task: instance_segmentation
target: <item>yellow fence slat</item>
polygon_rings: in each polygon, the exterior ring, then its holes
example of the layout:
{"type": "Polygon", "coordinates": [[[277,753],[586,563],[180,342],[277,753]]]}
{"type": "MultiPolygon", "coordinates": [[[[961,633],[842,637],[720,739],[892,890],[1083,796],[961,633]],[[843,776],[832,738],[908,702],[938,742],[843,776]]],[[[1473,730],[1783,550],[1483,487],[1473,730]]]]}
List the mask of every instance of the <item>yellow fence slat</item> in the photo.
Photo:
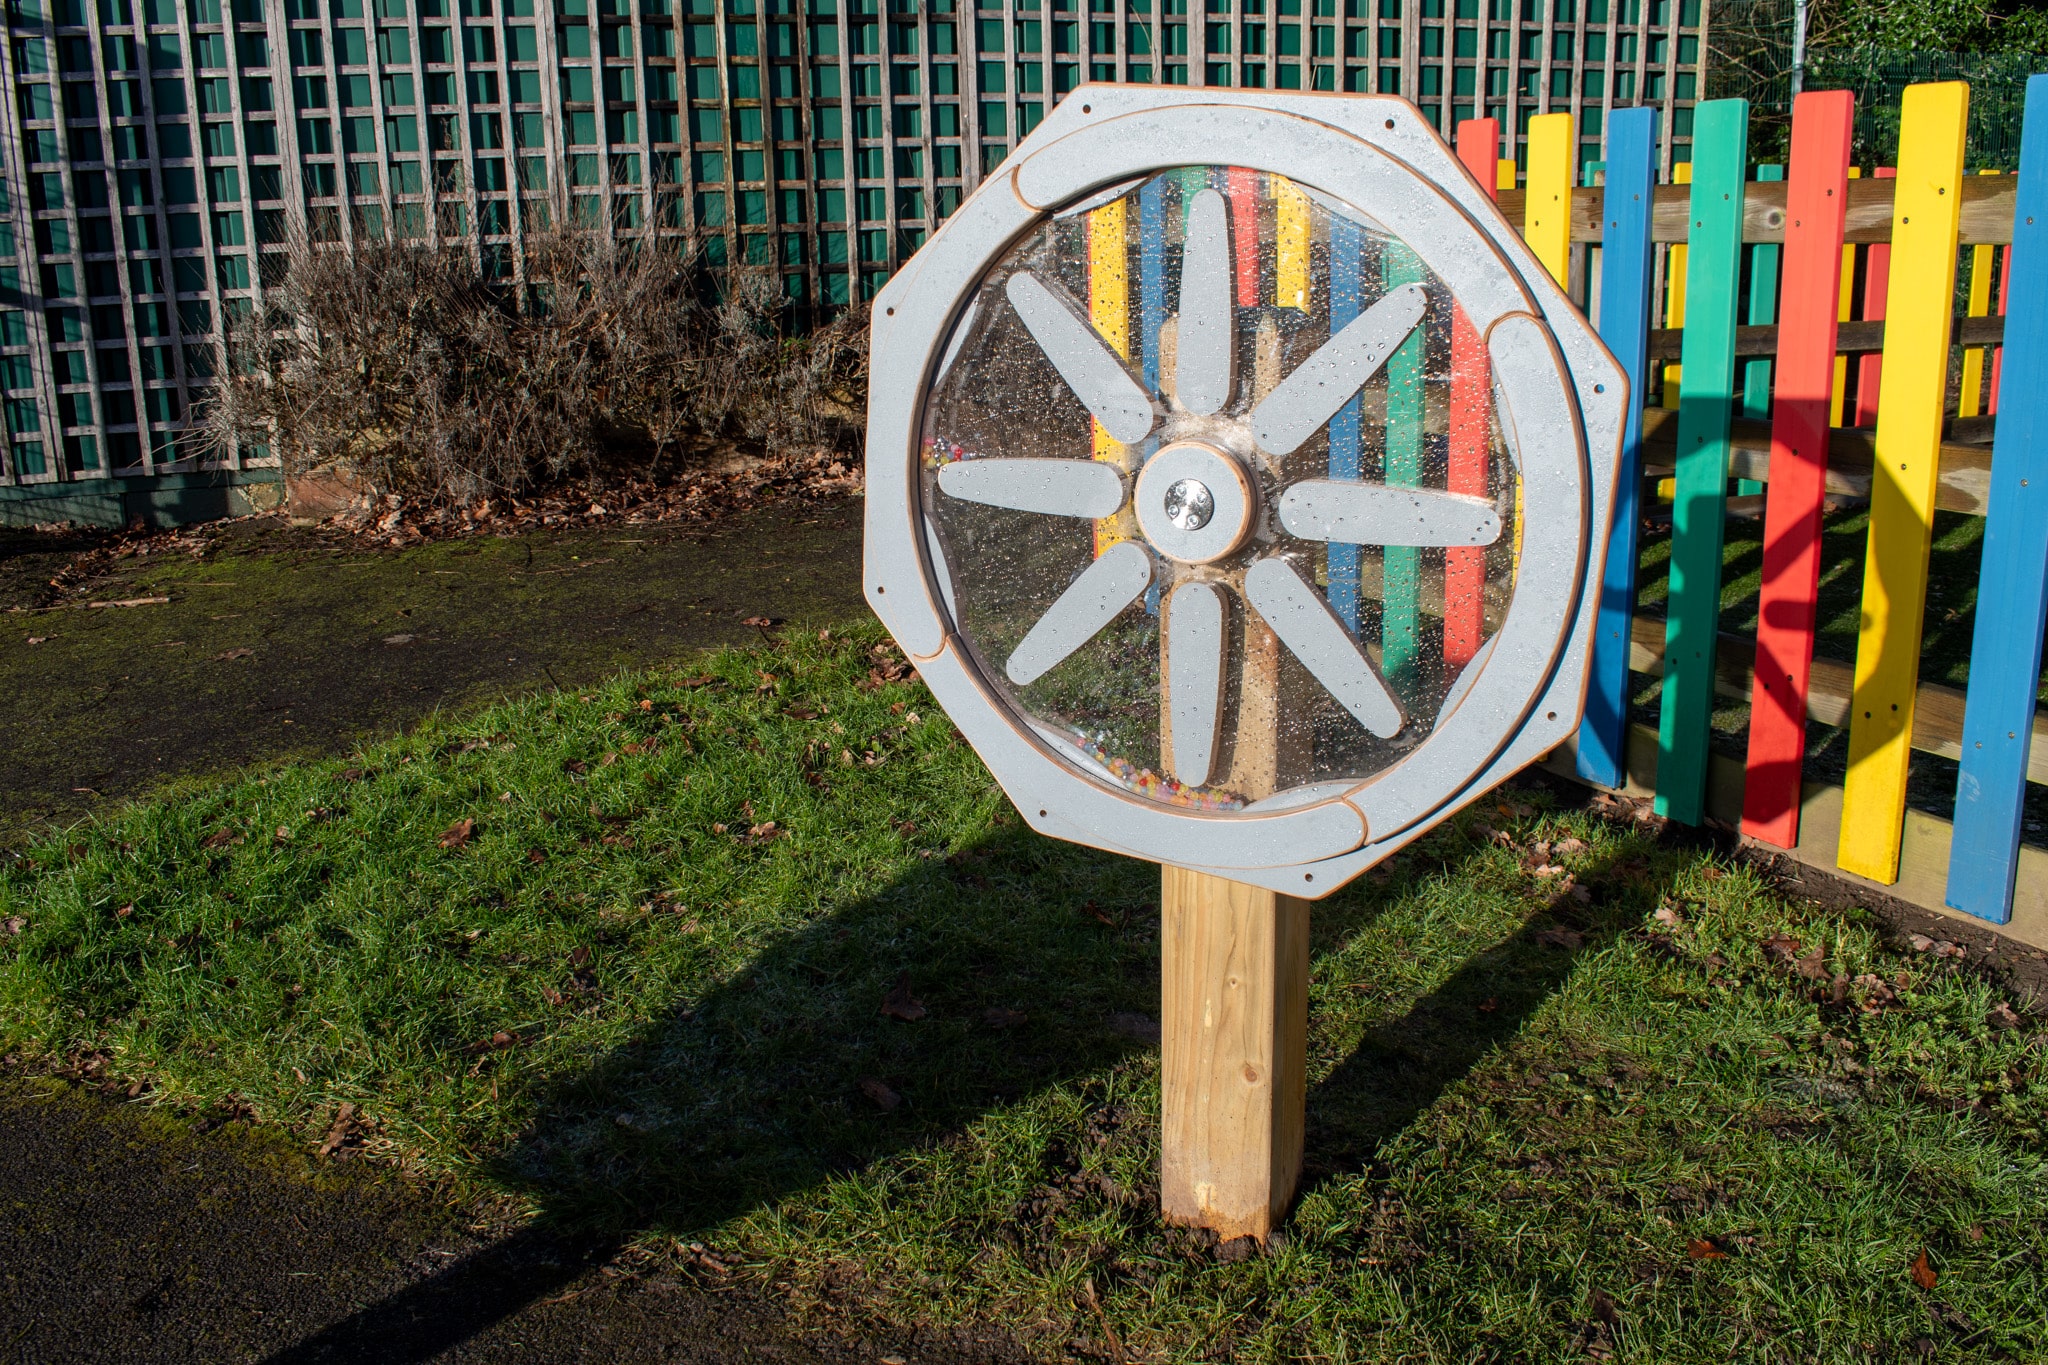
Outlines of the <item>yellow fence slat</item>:
{"type": "MultiPolygon", "coordinates": [[[[1687,252],[1684,244],[1674,244],[1668,248],[1666,271],[1666,302],[1664,327],[1672,329],[1682,328],[1685,319],[1687,252]]],[[[1662,407],[1673,410],[1678,408],[1682,366],[1668,363],[1663,370],[1662,407]]],[[[1692,166],[1690,162],[1674,163],[1672,184],[1686,185],[1692,182],[1692,166]]],[[[1668,496],[1661,489],[1660,496],[1668,496]]]]}
{"type": "MultiPolygon", "coordinates": [[[[1995,249],[1987,244],[1972,247],[1967,312],[1970,317],[1983,317],[1989,314],[1995,262],[1995,249]]],[[[1958,417],[1975,417],[1982,412],[1982,392],[1987,349],[1973,346],[1963,352],[1960,380],[1958,417]]],[[[1984,170],[1982,175],[1998,175],[1998,170],[1984,170]]]]}
{"type": "Polygon", "coordinates": [[[1560,285],[1567,281],[1570,261],[1571,193],[1574,183],[1574,157],[1576,142],[1573,116],[1567,112],[1539,115],[1529,120],[1524,236],[1539,261],[1560,285]]]}
{"type": "Polygon", "coordinates": [[[1275,174],[1270,177],[1275,213],[1276,306],[1307,312],[1310,306],[1311,274],[1310,229],[1310,204],[1306,195],[1285,178],[1275,174]]]}
{"type": "MultiPolygon", "coordinates": [[[[1838,295],[1838,321],[1845,322],[1852,319],[1857,255],[1858,248],[1852,243],[1842,247],[1842,259],[1838,295]]],[[[1839,353],[1835,358],[1830,413],[1830,426],[1838,428],[1844,425],[1848,356],[1839,353]]],[[[1850,179],[1861,178],[1861,168],[1849,167],[1847,174],[1850,179]]]]}
{"type": "MultiPolygon", "coordinates": [[[[1126,202],[1120,198],[1089,213],[1089,286],[1090,322],[1117,354],[1128,360],[1130,348],[1129,274],[1126,202]]],[[[1122,512],[1095,522],[1095,550],[1098,555],[1134,534],[1128,513],[1122,512]]],[[[1125,447],[1114,439],[1099,422],[1093,422],[1093,458],[1122,465],[1126,463],[1125,447]]]]}
{"type": "Polygon", "coordinates": [[[1915,84],[1904,91],[1892,243],[1894,268],[1890,273],[1882,389],[1879,393],[1871,503],[1838,866],[1886,885],[1897,880],[1952,325],[1953,293],[1959,240],[1962,164],[1969,91],[1964,82],[1915,84]]]}

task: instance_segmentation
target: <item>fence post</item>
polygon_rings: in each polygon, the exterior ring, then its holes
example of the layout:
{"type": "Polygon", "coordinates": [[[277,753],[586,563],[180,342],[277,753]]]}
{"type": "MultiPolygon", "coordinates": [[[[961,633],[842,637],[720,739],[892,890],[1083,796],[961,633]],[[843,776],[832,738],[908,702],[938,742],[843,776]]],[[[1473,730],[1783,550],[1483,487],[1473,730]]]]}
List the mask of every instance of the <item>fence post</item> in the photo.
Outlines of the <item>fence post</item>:
{"type": "Polygon", "coordinates": [[[1638,554],[1642,409],[1647,395],[1649,326],[1654,272],[1652,235],[1659,115],[1653,107],[1614,110],[1609,124],[1604,195],[1599,332],[1628,375],[1630,389],[1623,434],[1621,465],[1616,483],[1614,519],[1607,551],[1589,675],[1588,697],[1578,739],[1577,766],[1581,776],[1610,787],[1625,786],[1630,683],[1629,664],[1638,554]]]}
{"type": "Polygon", "coordinates": [[[1766,497],[1756,656],[1751,705],[1742,826],[1745,834],[1788,849],[1797,843],[1808,694],[1813,651],[1831,396],[1835,375],[1847,173],[1853,127],[1853,97],[1848,91],[1804,92],[1794,101],[1784,254],[1785,279],[1778,335],[1770,473],[1766,497]]]}
{"type": "MultiPolygon", "coordinates": [[[[1998,415],[1962,740],[1962,752],[1945,900],[1950,906],[2000,924],[2010,921],[2048,601],[2048,412],[2039,401],[2020,401],[1998,415]]],[[[2035,75],[2028,86],[2006,299],[2016,285],[2020,308],[2009,310],[2003,362],[1994,371],[1995,380],[2011,376],[2024,388],[2048,378],[2048,75],[2035,75]]]]}
{"type": "Polygon", "coordinates": [[[1729,433],[1734,401],[1735,349],[1744,213],[1748,104],[1742,99],[1708,101],[1696,106],[1686,272],[1687,324],[1683,333],[1669,598],[1655,806],[1659,815],[1696,825],[1703,814],[1713,702],[1715,639],[1718,630],[1729,433]]]}
{"type": "Polygon", "coordinates": [[[1967,123],[1968,86],[1955,82],[1909,86],[1904,95],[1891,251],[1894,261],[1909,263],[1888,289],[1883,385],[1877,416],[1870,513],[1838,861],[1844,870],[1887,884],[1897,880],[1945,396],[1959,232],[1963,145],[1967,123]]]}

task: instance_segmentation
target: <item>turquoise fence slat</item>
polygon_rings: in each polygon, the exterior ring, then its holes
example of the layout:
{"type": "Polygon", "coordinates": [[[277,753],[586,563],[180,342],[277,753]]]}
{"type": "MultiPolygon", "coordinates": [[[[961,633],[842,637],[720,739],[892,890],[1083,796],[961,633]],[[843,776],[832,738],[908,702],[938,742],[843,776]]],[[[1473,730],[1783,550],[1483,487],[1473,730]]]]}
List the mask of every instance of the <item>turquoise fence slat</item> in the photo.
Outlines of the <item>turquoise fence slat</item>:
{"type": "Polygon", "coordinates": [[[1686,281],[1687,309],[1683,338],[1669,597],[1655,805],[1658,815],[1696,825],[1703,816],[1713,703],[1715,643],[1718,628],[1730,426],[1734,405],[1735,353],[1747,157],[1747,102],[1721,99],[1696,106],[1686,281]]]}
{"type": "MultiPolygon", "coordinates": [[[[1776,323],[1782,248],[1776,243],[1761,243],[1750,247],[1750,283],[1746,322],[1754,327],[1776,323]]],[[[1761,357],[1748,360],[1744,365],[1742,416],[1747,420],[1762,422],[1769,419],[1773,364],[1770,358],[1761,357]]],[[[1756,168],[1756,180],[1777,183],[1785,178],[1785,167],[1781,165],[1761,165],[1756,168]]],[[[1762,492],[1762,484],[1749,480],[1741,480],[1737,492],[1752,494],[1762,492]]]]}

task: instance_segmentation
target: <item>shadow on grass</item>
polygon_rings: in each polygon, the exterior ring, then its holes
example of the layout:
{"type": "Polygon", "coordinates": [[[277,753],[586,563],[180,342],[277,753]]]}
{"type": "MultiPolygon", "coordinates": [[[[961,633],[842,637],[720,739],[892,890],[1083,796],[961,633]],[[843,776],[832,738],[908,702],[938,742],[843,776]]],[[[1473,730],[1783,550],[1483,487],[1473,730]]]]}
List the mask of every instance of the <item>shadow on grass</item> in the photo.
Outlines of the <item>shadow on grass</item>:
{"type": "MultiPolygon", "coordinates": [[[[1012,826],[972,851],[921,863],[911,875],[769,947],[728,983],[551,1089],[523,1138],[495,1162],[500,1179],[531,1192],[545,1215],[533,1226],[369,1307],[270,1359],[278,1364],[345,1359],[425,1361],[561,1290],[642,1232],[684,1237],[907,1149],[953,1135],[1002,1104],[1105,1069],[1142,1046],[1116,1025],[1158,1011],[1157,874],[1151,866],[1054,843],[1012,826]],[[900,971],[928,1016],[906,1023],[878,1010],[900,971]],[[1083,896],[1119,925],[1107,928],[1083,913],[1083,896]]],[[[1359,1166],[1525,1021],[1568,977],[1578,956],[1608,940],[1641,911],[1637,895],[1613,894],[1584,906],[1563,895],[1508,940],[1477,955],[1400,1019],[1377,1027],[1309,1097],[1309,1180],[1359,1166]]],[[[1363,882],[1320,906],[1319,949],[1362,931],[1379,914],[1381,901],[1363,882]]],[[[1477,855],[1465,853],[1445,871],[1452,876],[1477,855]]]]}
{"type": "Polygon", "coordinates": [[[1568,890],[1557,893],[1512,936],[1477,953],[1402,1016],[1370,1028],[1345,1059],[1310,1092],[1306,1120],[1305,1183],[1358,1171],[1489,1053],[1509,1041],[1568,980],[1582,956],[1600,949],[1642,918],[1654,904],[1680,858],[1698,850],[1699,836],[1673,825],[1656,844],[1640,837],[1610,845],[1600,858],[1576,866],[1574,880],[1591,894],[1583,903],[1568,890]]]}

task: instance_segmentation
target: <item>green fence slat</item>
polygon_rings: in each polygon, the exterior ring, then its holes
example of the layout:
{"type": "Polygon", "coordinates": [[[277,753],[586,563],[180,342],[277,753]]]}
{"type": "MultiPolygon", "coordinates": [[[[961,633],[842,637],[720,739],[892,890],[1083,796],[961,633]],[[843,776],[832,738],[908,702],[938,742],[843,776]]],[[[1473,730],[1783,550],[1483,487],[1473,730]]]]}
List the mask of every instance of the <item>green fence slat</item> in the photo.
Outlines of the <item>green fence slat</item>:
{"type": "MultiPolygon", "coordinates": [[[[1746,321],[1751,326],[1773,325],[1777,320],[1777,306],[1782,248],[1774,243],[1760,243],[1750,247],[1750,278],[1746,321]]],[[[1769,419],[1773,360],[1759,357],[1745,362],[1742,390],[1742,416],[1747,420],[1761,422],[1769,419]]],[[[1786,177],[1783,165],[1761,165],[1756,168],[1756,180],[1763,182],[1780,182],[1786,177]]],[[[1745,496],[1763,492],[1763,484],[1754,480],[1737,480],[1736,492],[1745,496]]]]}
{"type": "Polygon", "coordinates": [[[1689,824],[1699,824],[1703,811],[1714,695],[1714,648],[1718,625],[1730,426],[1735,400],[1735,345],[1741,279],[1744,188],[1747,154],[1748,101],[1730,98],[1696,105],[1688,233],[1687,312],[1683,338],[1664,683],[1661,694],[1656,813],[1689,824]]]}
{"type": "MultiPolygon", "coordinates": [[[[1383,483],[1389,486],[1415,487],[1421,484],[1423,468],[1425,399],[1424,392],[1425,329],[1418,327],[1404,340],[1387,363],[1387,394],[1383,483]]],[[[1383,551],[1382,671],[1390,681],[1407,678],[1420,652],[1420,575],[1422,551],[1417,547],[1387,546],[1383,551]]],[[[1420,258],[1405,244],[1389,241],[1384,251],[1382,268],[1386,291],[1423,280],[1420,258]]]]}

